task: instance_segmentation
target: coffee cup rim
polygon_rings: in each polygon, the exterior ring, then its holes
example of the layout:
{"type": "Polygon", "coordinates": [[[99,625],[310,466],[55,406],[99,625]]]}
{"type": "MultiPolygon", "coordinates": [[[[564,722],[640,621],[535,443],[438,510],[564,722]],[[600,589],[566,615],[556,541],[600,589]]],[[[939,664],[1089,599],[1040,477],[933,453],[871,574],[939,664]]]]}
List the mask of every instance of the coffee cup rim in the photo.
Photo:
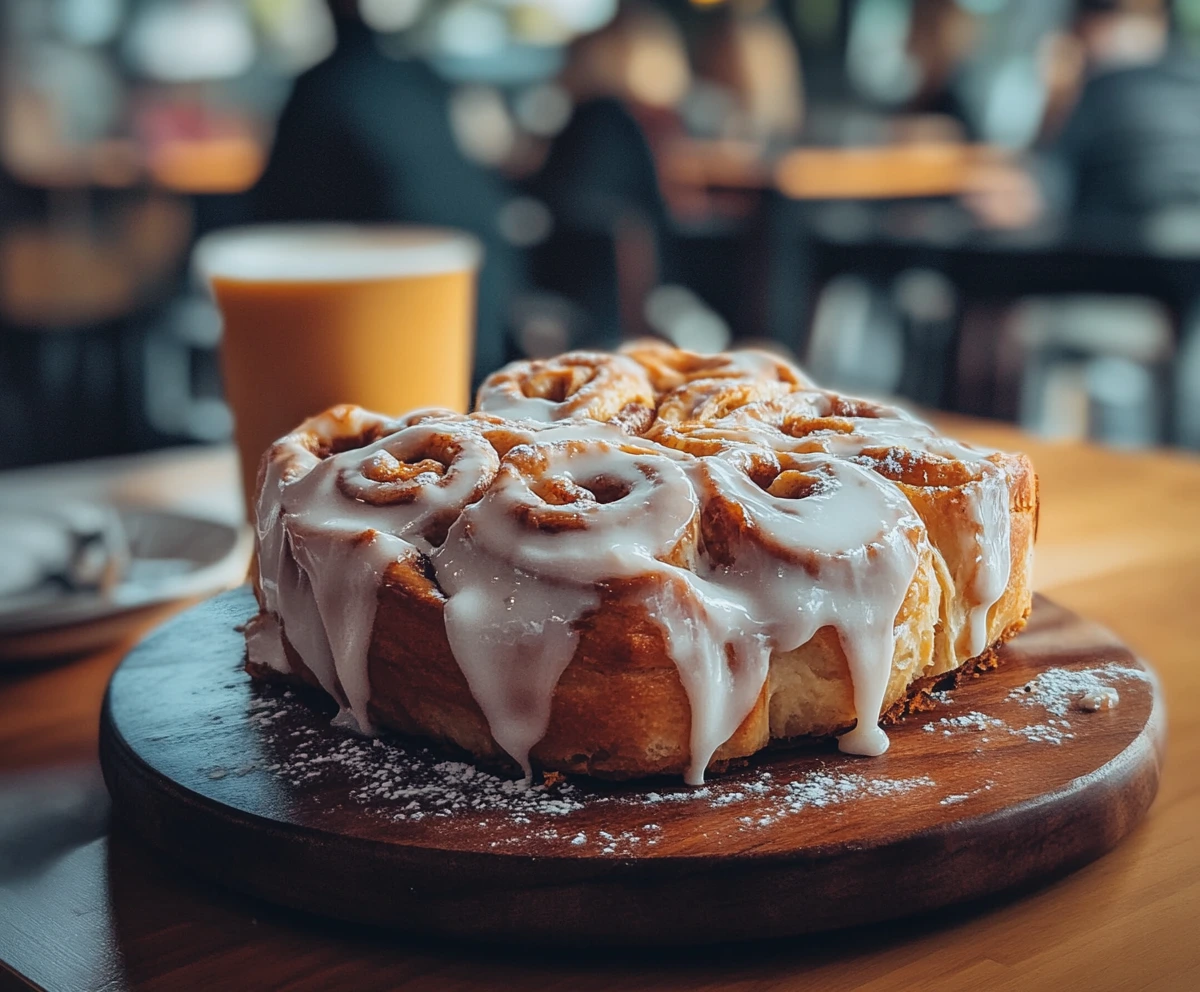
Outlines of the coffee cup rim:
{"type": "Polygon", "coordinates": [[[192,253],[193,269],[203,281],[268,282],[356,282],[477,270],[483,258],[482,246],[476,237],[456,229],[417,225],[303,224],[246,225],[214,232],[199,239],[192,253]]]}

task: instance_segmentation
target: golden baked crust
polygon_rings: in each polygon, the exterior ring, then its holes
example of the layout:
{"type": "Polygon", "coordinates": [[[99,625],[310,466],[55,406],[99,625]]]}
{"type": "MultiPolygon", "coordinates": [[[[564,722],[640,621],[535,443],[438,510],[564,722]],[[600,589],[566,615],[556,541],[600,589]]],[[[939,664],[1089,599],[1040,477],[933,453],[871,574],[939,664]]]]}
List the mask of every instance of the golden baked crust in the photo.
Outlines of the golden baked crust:
{"type": "MultiPolygon", "coordinates": [[[[975,664],[1022,627],[1031,607],[1031,554],[1037,526],[1037,479],[1025,455],[993,454],[985,459],[1007,479],[1010,574],[1002,594],[987,611],[983,650],[969,651],[968,563],[961,549],[963,530],[975,524],[967,495],[979,482],[981,467],[914,447],[862,443],[853,460],[890,480],[907,496],[928,534],[917,541],[918,565],[894,624],[894,653],[881,713],[896,715],[927,680],[975,664]]],[[[660,575],[646,574],[601,583],[598,606],[578,618],[576,651],[554,687],[548,728],[529,754],[534,768],[618,779],[685,772],[690,761],[692,708],[662,628],[648,611],[660,575]]],[[[379,588],[367,659],[370,719],[378,726],[461,749],[483,763],[515,770],[518,766],[497,742],[448,641],[444,611],[447,600],[426,554],[415,550],[390,564],[379,588]]],[[[730,444],[751,444],[765,451],[794,451],[797,439],[813,439],[812,452],[863,429],[863,421],[888,415],[888,408],[827,393],[815,394],[800,373],[777,372],[760,379],[762,363],[752,363],[750,374],[732,361],[715,365],[729,374],[714,381],[688,357],[653,348],[630,356],[649,365],[655,420],[625,419],[659,442],[704,457],[730,444]],[[790,420],[762,407],[782,399],[790,420]],[[748,436],[741,424],[756,424],[748,436]]],[[[714,772],[775,742],[833,735],[855,726],[855,704],[848,660],[836,629],[826,625],[798,649],[771,654],[768,674],[752,710],[707,765],[714,772]]],[[[505,383],[569,403],[569,382],[580,388],[595,379],[578,370],[591,356],[550,366],[531,362],[536,385],[523,386],[518,367],[505,370],[505,383]]],[[[255,677],[321,683],[287,638],[286,624],[283,633],[290,674],[248,659],[247,668],[255,677]]],[[[645,401],[639,381],[623,366],[617,370],[633,391],[606,403],[603,390],[587,399],[590,408],[619,421],[618,412],[645,401]]],[[[501,459],[522,442],[522,429],[493,415],[483,425],[501,459]]],[[[385,482],[413,475],[387,462],[379,470],[385,482]]],[[[702,521],[700,539],[716,546],[719,537],[702,521]]],[[[373,424],[362,432],[364,441],[379,436],[373,424]]],[[[728,516],[718,525],[746,527],[728,516]]]]}

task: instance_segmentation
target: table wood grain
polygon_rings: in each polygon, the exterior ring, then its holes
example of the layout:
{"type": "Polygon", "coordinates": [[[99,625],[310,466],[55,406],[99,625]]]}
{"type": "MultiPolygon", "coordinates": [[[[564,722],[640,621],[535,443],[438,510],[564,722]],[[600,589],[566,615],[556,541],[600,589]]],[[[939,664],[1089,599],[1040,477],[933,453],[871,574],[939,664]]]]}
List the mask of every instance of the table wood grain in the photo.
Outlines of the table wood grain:
{"type": "Polygon", "coordinates": [[[1115,851],[1071,876],[1022,896],[820,937],[688,950],[591,953],[485,947],[404,939],[277,910],[208,886],[149,854],[121,831],[106,832],[104,792],[96,770],[96,733],[103,686],[122,653],[122,646],[56,668],[0,675],[0,961],[0,986],[29,987],[12,976],[19,971],[45,989],[471,989],[509,987],[568,990],[631,987],[660,990],[764,989],[1087,990],[1143,989],[1164,992],[1200,988],[1200,945],[1192,936],[1200,909],[1200,676],[1195,650],[1200,572],[1200,460],[1182,454],[1114,452],[1076,444],[1049,444],[982,423],[946,419],[942,426],[969,439],[1030,452],[1039,470],[1043,499],[1035,585],[1060,603],[1103,623],[1156,666],[1164,685],[1169,717],[1167,759],[1158,798],[1143,824],[1115,851]]]}

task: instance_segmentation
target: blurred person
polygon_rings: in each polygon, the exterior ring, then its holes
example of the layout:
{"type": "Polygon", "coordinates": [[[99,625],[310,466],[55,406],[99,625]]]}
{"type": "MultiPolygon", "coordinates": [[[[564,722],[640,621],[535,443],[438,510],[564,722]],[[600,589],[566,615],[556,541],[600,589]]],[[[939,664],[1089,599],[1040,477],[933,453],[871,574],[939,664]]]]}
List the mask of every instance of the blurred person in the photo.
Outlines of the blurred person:
{"type": "Polygon", "coordinates": [[[962,201],[981,227],[996,230],[1014,230],[1032,227],[1047,214],[1047,198],[1043,189],[1044,184],[1025,165],[993,156],[974,164],[967,176],[962,201]]]}
{"type": "Polygon", "coordinates": [[[1044,93],[1044,105],[1037,140],[1045,146],[1057,138],[1078,101],[1087,72],[1087,60],[1083,45],[1068,24],[1064,29],[1052,31],[1039,42],[1037,54],[1038,74],[1044,93]]]}
{"type": "MultiPolygon", "coordinates": [[[[1200,60],[1170,44],[1168,10],[1163,0],[1077,0],[1070,41],[1059,40],[1053,48],[1083,66],[1077,99],[1065,118],[1058,133],[1027,170],[998,166],[979,170],[966,201],[983,224],[994,227],[1025,227],[1052,210],[1068,216],[1086,233],[1141,221],[1179,206],[1200,207],[1200,60]]],[[[1068,84],[1057,79],[1060,90],[1068,84]]]]}
{"type": "Polygon", "coordinates": [[[978,130],[960,95],[964,67],[977,48],[980,24],[977,17],[956,0],[918,0],[913,6],[906,51],[921,69],[917,91],[911,101],[909,110],[942,117],[955,123],[959,138],[973,140],[978,137],[978,130]]]}
{"type": "Polygon", "coordinates": [[[328,0],[338,38],[332,55],[299,77],[281,116],[268,165],[252,196],[258,221],[296,221],[400,222],[446,226],[471,232],[482,241],[486,257],[480,273],[475,368],[476,380],[505,361],[509,303],[523,280],[524,258],[501,234],[497,221],[511,194],[502,178],[467,159],[456,144],[448,113],[450,88],[430,67],[418,59],[394,60],[379,51],[372,31],[360,17],[357,0],[328,0]]]}
{"type": "Polygon", "coordinates": [[[654,4],[640,0],[624,0],[614,17],[602,28],[577,38],[569,49],[559,81],[577,106],[573,123],[590,107],[604,103],[619,105],[638,125],[652,148],[676,136],[682,128],[679,108],[692,83],[692,74],[683,37],[675,22],[654,4]]]}
{"type": "Polygon", "coordinates": [[[1200,205],[1200,60],[1169,45],[1169,13],[1163,0],[1077,0],[1074,30],[1086,58],[1086,75],[1079,101],[1067,119],[1053,149],[1066,174],[1066,194],[1077,216],[1138,218],[1163,208],[1183,204],[1200,205]]]}
{"type": "Polygon", "coordinates": [[[757,6],[748,10],[741,5],[729,4],[715,14],[715,18],[698,49],[698,76],[730,93],[735,110],[725,122],[722,137],[743,139],[770,145],[790,145],[800,136],[804,115],[804,91],[799,52],[781,17],[769,6],[757,6]]]}
{"type": "Polygon", "coordinates": [[[653,5],[626,2],[607,26],[576,41],[569,50],[560,81],[575,106],[571,118],[551,143],[542,169],[531,181],[531,191],[548,207],[553,218],[552,234],[535,255],[536,278],[542,287],[565,296],[579,306],[584,324],[573,344],[613,345],[625,333],[640,331],[644,299],[670,267],[671,229],[652,146],[668,140],[679,128],[676,108],[690,85],[690,72],[681,35],[671,20],[653,5]]]}

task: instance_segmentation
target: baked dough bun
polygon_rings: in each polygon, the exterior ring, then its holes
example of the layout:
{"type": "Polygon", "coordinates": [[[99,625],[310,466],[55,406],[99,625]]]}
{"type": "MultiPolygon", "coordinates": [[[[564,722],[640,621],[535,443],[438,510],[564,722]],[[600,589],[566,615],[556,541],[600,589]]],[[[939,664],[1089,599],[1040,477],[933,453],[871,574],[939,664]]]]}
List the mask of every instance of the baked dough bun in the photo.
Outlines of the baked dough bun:
{"type": "Polygon", "coordinates": [[[494,769],[580,773],[618,780],[671,773],[695,782],[776,742],[838,736],[843,750],[871,754],[887,748],[879,718],[900,713],[917,686],[934,677],[978,666],[1023,625],[1031,604],[1030,573],[1037,518],[1037,480],[1028,458],[957,445],[894,408],[818,389],[796,368],[766,354],[697,356],[653,344],[630,346],[622,356],[582,353],[510,366],[484,383],[474,415],[430,410],[396,420],[341,406],[307,422],[264,455],[258,501],[260,614],[248,625],[248,669],[255,677],[312,684],[338,702],[341,720],[367,733],[388,729],[459,750],[494,769]]]}

